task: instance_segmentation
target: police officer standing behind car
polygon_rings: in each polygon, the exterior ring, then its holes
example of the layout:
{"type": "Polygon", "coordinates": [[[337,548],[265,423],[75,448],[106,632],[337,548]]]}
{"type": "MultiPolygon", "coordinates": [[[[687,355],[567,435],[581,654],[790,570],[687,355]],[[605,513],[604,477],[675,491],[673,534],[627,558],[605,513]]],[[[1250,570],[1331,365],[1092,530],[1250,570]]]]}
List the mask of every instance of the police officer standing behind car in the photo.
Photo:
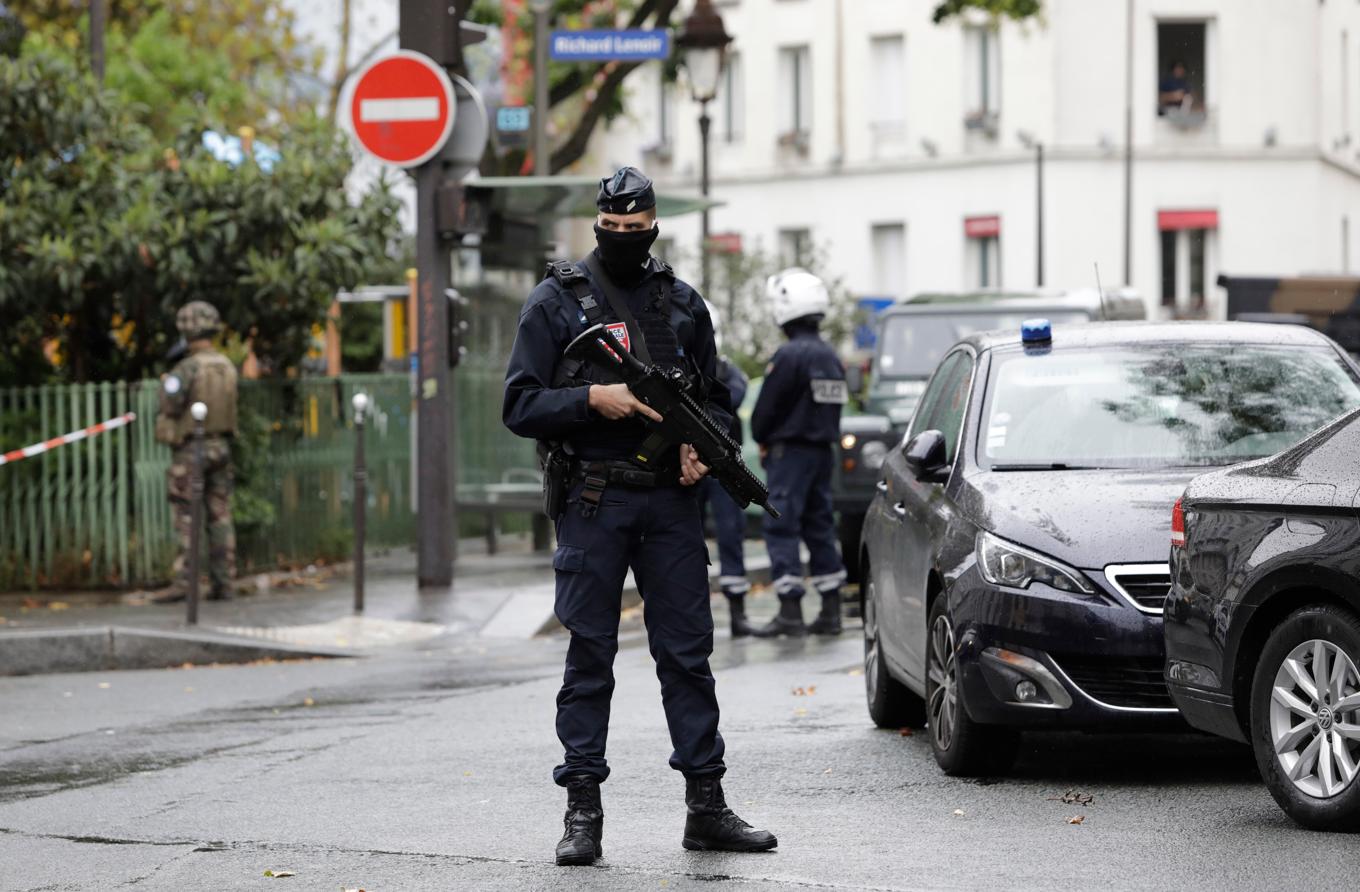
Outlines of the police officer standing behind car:
{"type": "Polygon", "coordinates": [[[771,501],[782,516],[763,520],[773,582],[781,606],[774,620],[754,632],[758,637],[801,636],[808,633],[838,635],[842,629],[839,589],[846,577],[837,544],[831,486],[834,457],[833,444],[839,435],[841,411],[848,398],[844,368],[831,346],[819,335],[819,326],[830,306],[828,291],[821,279],[803,269],[789,268],[767,280],[767,293],[775,319],[789,340],[771,358],[751,419],[752,435],[762,449],[771,501]],[[805,592],[799,544],[800,536],[810,551],[810,584],[821,596],[821,610],[814,622],[805,626],[800,602],[805,592]]]}
{"type": "Polygon", "coordinates": [[[725,771],[715,683],[708,663],[714,637],[707,582],[707,559],[694,485],[708,472],[688,444],[668,443],[642,466],[631,461],[648,442],[648,421],[660,418],[624,385],[562,355],[571,340],[591,325],[605,324],[623,347],[645,362],[677,369],[688,378],[694,396],[721,422],[731,418],[729,396],[716,377],[716,354],[710,317],[698,294],[649,252],[657,234],[654,190],[647,176],[626,166],[602,181],[597,200],[596,249],[580,263],[554,263],[522,309],[506,377],[503,420],[515,434],[538,440],[546,453],[547,512],[557,517],[555,614],[570,633],[563,684],[557,699],[557,732],[566,754],[552,776],[568,792],[564,834],[556,849],[557,864],[590,864],[601,855],[603,817],[599,786],[610,774],[605,754],[623,580],[631,566],[644,602],[644,617],[673,748],[669,765],[685,775],[687,814],[682,846],[700,850],[757,851],[776,847],[775,836],[747,825],[726,806],[720,779],[725,771]]]}
{"type": "Polygon", "coordinates": [[[162,380],[155,430],[156,440],[172,447],[172,458],[167,476],[168,490],[179,547],[171,590],[153,599],[162,603],[184,600],[188,589],[188,559],[192,522],[191,483],[194,423],[189,408],[196,402],[204,402],[208,411],[204,423],[203,456],[203,493],[209,551],[210,600],[230,598],[235,566],[235,538],[231,504],[234,476],[230,444],[237,431],[237,372],[232,362],[213,347],[212,338],[222,329],[217,308],[203,301],[191,301],[177,312],[176,325],[183,339],[183,347],[177,345],[175,352],[188,351],[162,380]]]}

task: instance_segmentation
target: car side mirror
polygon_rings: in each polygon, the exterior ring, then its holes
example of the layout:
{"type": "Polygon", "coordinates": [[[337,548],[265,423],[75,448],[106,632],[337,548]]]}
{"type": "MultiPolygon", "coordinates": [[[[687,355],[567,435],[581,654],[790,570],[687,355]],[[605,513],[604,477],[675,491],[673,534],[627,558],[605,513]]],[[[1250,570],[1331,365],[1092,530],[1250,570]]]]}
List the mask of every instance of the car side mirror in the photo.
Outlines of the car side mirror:
{"type": "Polygon", "coordinates": [[[949,469],[946,459],[947,448],[944,435],[939,430],[926,430],[911,438],[904,447],[904,460],[917,480],[930,483],[945,482],[948,477],[949,469]]]}

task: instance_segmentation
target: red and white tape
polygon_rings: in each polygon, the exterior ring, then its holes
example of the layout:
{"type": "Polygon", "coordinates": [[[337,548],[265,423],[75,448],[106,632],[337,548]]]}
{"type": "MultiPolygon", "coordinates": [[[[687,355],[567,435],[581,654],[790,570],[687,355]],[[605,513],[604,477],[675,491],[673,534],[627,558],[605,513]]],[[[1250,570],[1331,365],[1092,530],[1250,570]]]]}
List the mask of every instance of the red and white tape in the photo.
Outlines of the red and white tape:
{"type": "Polygon", "coordinates": [[[0,465],[6,464],[41,454],[59,446],[70,444],[127,425],[136,419],[136,414],[130,412],[89,427],[0,455],[0,465]]]}

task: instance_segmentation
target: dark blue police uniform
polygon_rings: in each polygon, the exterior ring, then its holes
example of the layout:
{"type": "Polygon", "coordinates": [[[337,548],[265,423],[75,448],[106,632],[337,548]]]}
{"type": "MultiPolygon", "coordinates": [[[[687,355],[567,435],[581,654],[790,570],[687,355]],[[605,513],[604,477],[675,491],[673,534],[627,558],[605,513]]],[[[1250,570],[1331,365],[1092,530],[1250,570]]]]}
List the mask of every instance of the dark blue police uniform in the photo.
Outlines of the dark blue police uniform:
{"type": "Polygon", "coordinates": [[[800,538],[809,548],[810,583],[830,603],[839,603],[838,594],[846,576],[837,545],[831,487],[834,457],[833,443],[839,436],[841,408],[845,400],[844,368],[831,346],[818,335],[815,322],[799,320],[786,326],[791,338],[771,359],[751,420],[752,435],[766,450],[764,461],[771,502],[781,514],[780,518],[765,517],[764,530],[774,586],[781,601],[781,613],[797,613],[796,606],[804,594],[803,569],[799,549],[800,538]]]}
{"type": "MultiPolygon", "coordinates": [[[[718,730],[719,712],[709,660],[713,642],[713,624],[708,599],[707,557],[695,488],[679,483],[678,444],[671,445],[669,466],[657,469],[649,486],[610,481],[593,505],[582,499],[586,483],[576,478],[557,527],[555,612],[570,635],[563,685],[557,699],[557,732],[566,753],[553,778],[564,786],[574,777],[586,776],[602,782],[609,774],[605,751],[624,575],[631,567],[644,602],[644,617],[672,742],[671,766],[691,777],[723,774],[724,743],[718,730]]],[[[640,417],[609,421],[588,408],[589,384],[600,383],[599,372],[583,366],[572,380],[560,381],[563,349],[588,326],[586,314],[574,290],[550,277],[534,289],[522,311],[506,377],[503,420],[512,431],[524,437],[566,443],[577,469],[613,467],[635,455],[648,430],[640,417]]],[[[619,287],[645,336],[656,364],[674,364],[692,375],[695,385],[707,391],[707,408],[724,424],[732,417],[727,390],[715,377],[717,372],[712,323],[700,296],[663,263],[649,258],[639,281],[619,287]]],[[[616,322],[605,295],[583,263],[576,265],[608,322],[616,322]]]]}
{"type": "MultiPolygon", "coordinates": [[[[751,586],[746,578],[743,548],[745,525],[745,513],[716,479],[709,477],[700,481],[700,496],[703,504],[712,514],[718,546],[720,566],[719,585],[724,595],[731,597],[745,595],[751,586]]],[[[738,444],[743,441],[742,425],[736,414],[745,398],[749,383],[742,371],[723,357],[719,362],[719,377],[724,381],[730,396],[734,417],[728,433],[738,444]]]]}

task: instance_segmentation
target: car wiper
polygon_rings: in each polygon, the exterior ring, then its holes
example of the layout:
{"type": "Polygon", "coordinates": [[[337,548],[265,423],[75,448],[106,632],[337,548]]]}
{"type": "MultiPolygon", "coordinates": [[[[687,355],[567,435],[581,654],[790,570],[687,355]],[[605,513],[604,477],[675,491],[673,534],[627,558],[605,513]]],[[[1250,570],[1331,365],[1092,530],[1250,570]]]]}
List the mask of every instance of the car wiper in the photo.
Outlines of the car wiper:
{"type": "Polygon", "coordinates": [[[1111,469],[1107,466],[1094,466],[1070,464],[1055,462],[1056,463],[1012,464],[994,464],[989,469],[995,471],[1038,471],[1061,470],[1078,470],[1111,469]]]}

